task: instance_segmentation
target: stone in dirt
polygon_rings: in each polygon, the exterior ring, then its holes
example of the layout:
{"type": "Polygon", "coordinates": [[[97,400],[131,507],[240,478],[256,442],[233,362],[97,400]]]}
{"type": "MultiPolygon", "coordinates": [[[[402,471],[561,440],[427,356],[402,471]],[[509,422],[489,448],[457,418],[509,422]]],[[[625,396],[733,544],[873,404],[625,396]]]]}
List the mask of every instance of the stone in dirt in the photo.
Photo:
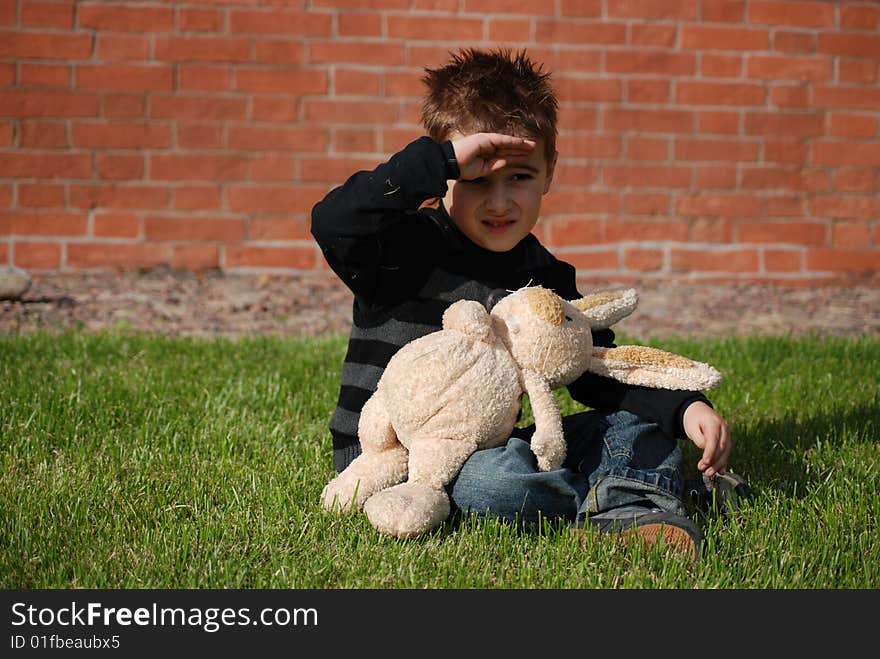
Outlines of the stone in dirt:
{"type": "Polygon", "coordinates": [[[30,275],[25,271],[19,268],[12,266],[0,266],[0,300],[19,300],[30,287],[32,281],[30,275]]]}

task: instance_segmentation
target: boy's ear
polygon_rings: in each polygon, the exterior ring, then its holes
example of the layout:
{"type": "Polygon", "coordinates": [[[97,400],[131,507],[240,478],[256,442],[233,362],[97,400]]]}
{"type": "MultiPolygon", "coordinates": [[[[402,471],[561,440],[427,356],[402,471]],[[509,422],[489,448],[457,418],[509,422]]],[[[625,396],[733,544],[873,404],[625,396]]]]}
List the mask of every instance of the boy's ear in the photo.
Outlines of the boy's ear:
{"type": "Polygon", "coordinates": [[[549,192],[552,182],[554,173],[558,158],[558,149],[553,154],[552,158],[548,164],[547,170],[547,174],[543,191],[543,195],[549,192]]]}

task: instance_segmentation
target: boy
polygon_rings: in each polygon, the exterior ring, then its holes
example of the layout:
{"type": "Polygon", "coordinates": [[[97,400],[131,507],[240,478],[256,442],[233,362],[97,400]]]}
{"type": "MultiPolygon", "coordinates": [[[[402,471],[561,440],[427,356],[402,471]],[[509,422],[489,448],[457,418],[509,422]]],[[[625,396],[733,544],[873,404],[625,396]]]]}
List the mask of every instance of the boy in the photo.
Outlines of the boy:
{"type": "MultiPolygon", "coordinates": [[[[373,171],[356,173],[313,208],[311,229],[329,265],[354,293],[353,326],[343,369],[338,405],[331,419],[335,469],[341,472],[359,453],[357,429],[359,414],[392,355],[407,342],[440,328],[443,311],[456,300],[469,299],[491,304],[507,291],[540,284],[569,300],[578,298],[574,268],[551,255],[531,233],[539,217],[542,196],[550,190],[555,167],[557,102],[548,76],[523,53],[470,51],[456,53],[444,67],[426,71],[424,81],[428,89],[421,117],[430,137],[420,137],[373,171]]],[[[505,446],[474,453],[449,488],[452,504],[461,511],[524,522],[561,517],[583,528],[659,541],[696,559],[701,539],[699,529],[685,516],[681,451],[675,438],[688,437],[704,451],[697,467],[708,477],[724,472],[732,446],[726,424],[700,392],[654,390],[626,385],[589,373],[568,387],[572,397],[593,410],[567,417],[564,424],[568,453],[563,469],[540,473],[527,444],[533,428],[518,430],[505,446]]],[[[595,345],[613,346],[612,330],[594,332],[595,345]]]]}

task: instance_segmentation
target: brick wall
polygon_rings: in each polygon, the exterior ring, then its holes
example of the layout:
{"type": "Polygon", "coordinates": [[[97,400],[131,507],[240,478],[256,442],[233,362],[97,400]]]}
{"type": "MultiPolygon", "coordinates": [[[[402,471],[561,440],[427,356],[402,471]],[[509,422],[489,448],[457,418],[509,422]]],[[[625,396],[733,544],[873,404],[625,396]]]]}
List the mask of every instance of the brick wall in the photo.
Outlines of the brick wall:
{"type": "Polygon", "coordinates": [[[326,267],[308,232],[310,207],[355,169],[371,167],[417,135],[421,68],[441,64],[449,50],[464,45],[526,47],[554,73],[561,100],[560,165],[538,230],[545,241],[590,277],[728,277],[810,282],[842,277],[852,279],[880,272],[880,85],[880,3],[812,0],[442,0],[144,1],[0,0],[0,261],[37,271],[166,266],[185,269],[310,270],[326,267]]]}

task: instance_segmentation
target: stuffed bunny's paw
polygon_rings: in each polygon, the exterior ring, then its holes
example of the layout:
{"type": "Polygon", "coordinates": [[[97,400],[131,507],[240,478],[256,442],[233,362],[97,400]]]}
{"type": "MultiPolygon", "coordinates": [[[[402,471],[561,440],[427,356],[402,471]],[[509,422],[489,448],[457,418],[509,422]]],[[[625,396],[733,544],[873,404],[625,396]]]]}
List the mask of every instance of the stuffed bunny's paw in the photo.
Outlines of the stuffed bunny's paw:
{"type": "Polygon", "coordinates": [[[447,518],[450,512],[450,504],[446,493],[417,482],[405,482],[371,496],[364,506],[364,511],[372,525],[381,532],[398,537],[409,537],[421,534],[438,526],[447,518]]]}

